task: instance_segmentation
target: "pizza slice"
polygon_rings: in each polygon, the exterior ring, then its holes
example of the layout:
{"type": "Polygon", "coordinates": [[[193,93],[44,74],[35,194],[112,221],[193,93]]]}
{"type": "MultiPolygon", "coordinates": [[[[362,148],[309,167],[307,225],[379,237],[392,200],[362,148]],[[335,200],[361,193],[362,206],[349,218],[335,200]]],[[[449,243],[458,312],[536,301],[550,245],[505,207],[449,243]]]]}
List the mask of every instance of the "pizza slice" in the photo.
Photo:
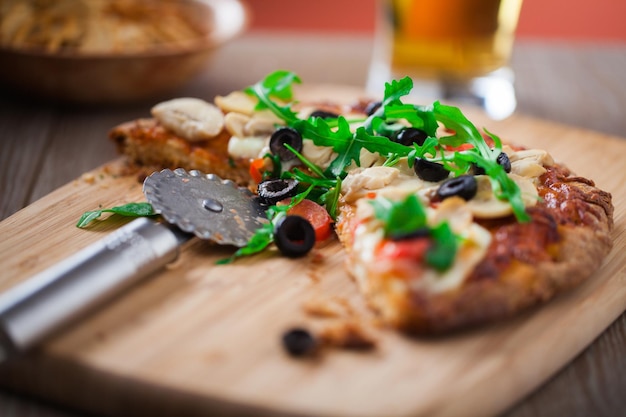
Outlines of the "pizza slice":
{"type": "MultiPolygon", "coordinates": [[[[268,202],[271,224],[275,224],[305,198],[326,208],[347,255],[347,270],[357,281],[363,294],[388,325],[415,334],[440,333],[498,320],[548,300],[583,281],[599,267],[612,246],[612,195],[597,188],[591,180],[576,176],[544,151],[503,144],[499,137],[487,131],[480,132],[457,108],[436,103],[430,106],[419,106],[403,101],[413,85],[408,78],[388,84],[381,102],[360,102],[350,107],[326,103],[294,103],[290,86],[300,80],[293,73],[278,71],[248,89],[217,98],[214,104],[174,100],[154,107],[152,118],[118,126],[110,133],[122,152],[138,163],[162,167],[180,167],[214,173],[253,187],[259,182],[290,183],[290,199],[268,202]]],[[[253,253],[257,250],[239,251],[234,255],[253,253]]]]}
{"type": "MultiPolygon", "coordinates": [[[[588,277],[598,268],[611,247],[611,196],[595,187],[588,180],[572,176],[564,167],[544,160],[545,165],[533,162],[531,170],[543,174],[524,178],[536,186],[536,191],[528,193],[528,221],[518,222],[492,195],[485,197],[479,195],[468,201],[456,196],[441,200],[435,192],[442,184],[419,184],[385,167],[373,167],[348,174],[346,202],[342,207],[342,219],[337,228],[341,239],[348,252],[349,267],[366,296],[389,324],[407,331],[418,333],[438,333],[507,317],[538,303],[544,302],[588,277]],[[424,220],[413,225],[407,230],[393,226],[393,221],[407,224],[406,213],[420,213],[424,220]],[[425,210],[410,202],[415,195],[423,195],[425,210]],[[354,182],[363,187],[355,196],[351,195],[354,182]],[[358,194],[367,194],[366,198],[358,198],[358,194]],[[445,258],[453,253],[453,259],[445,258]]],[[[526,158],[519,159],[519,154],[537,156],[537,151],[511,152],[513,173],[528,162],[526,158]]],[[[480,189],[486,181],[482,176],[478,180],[480,189]]]]}

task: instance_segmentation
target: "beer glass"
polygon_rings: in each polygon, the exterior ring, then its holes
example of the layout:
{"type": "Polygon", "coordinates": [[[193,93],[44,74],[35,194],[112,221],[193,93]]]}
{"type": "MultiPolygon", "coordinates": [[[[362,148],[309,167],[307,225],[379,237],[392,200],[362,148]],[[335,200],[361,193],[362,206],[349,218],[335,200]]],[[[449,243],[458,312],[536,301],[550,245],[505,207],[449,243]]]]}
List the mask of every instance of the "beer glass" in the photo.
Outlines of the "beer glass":
{"type": "Polygon", "coordinates": [[[374,56],[368,81],[368,90],[378,93],[384,81],[409,75],[414,80],[416,96],[425,99],[437,99],[457,101],[471,101],[484,107],[488,114],[495,118],[504,118],[514,111],[516,104],[512,72],[508,65],[513,47],[515,31],[523,0],[379,0],[379,21],[377,27],[374,56]]]}

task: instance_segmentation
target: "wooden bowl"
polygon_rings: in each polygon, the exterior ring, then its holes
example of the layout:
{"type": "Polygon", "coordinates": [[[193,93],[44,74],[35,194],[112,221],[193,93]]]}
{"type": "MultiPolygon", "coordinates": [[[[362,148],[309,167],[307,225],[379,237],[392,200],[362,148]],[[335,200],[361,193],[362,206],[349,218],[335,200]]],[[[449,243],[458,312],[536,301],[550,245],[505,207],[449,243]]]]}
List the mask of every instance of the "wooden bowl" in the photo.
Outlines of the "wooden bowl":
{"type": "MultiPolygon", "coordinates": [[[[21,94],[32,95],[65,102],[84,103],[116,103],[145,100],[162,95],[184,85],[200,72],[208,67],[211,56],[215,49],[243,31],[247,24],[247,14],[245,6],[239,0],[138,0],[156,7],[174,1],[183,8],[185,15],[195,22],[199,36],[177,42],[161,44],[139,50],[131,48],[112,51],[81,51],[71,48],[58,48],[54,52],[40,46],[15,47],[10,45],[0,46],[0,83],[21,94]]],[[[161,19],[156,13],[145,18],[161,19]]]]}

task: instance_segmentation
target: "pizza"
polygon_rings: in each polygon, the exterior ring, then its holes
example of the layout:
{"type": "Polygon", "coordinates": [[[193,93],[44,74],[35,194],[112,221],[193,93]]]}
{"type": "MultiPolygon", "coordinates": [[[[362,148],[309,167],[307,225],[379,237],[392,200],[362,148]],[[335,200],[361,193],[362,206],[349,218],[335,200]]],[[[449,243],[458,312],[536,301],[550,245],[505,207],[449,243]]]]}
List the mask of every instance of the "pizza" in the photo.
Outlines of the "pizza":
{"type": "MultiPolygon", "coordinates": [[[[269,224],[276,232],[287,217],[301,217],[314,226],[316,241],[328,239],[331,234],[320,232],[321,225],[331,224],[346,253],[346,270],[357,282],[361,292],[386,325],[413,334],[440,334],[500,320],[542,303],[581,283],[599,268],[612,246],[613,210],[610,194],[596,187],[593,181],[576,175],[546,151],[509,143],[486,129],[477,129],[458,108],[436,102],[422,107],[405,100],[413,85],[409,77],[387,83],[381,100],[360,100],[351,105],[334,103],[331,96],[324,103],[294,100],[292,86],[300,81],[296,74],[279,70],[251,87],[215,98],[213,103],[185,97],[155,105],[151,118],[128,122],[111,129],[110,136],[130,162],[147,169],[182,167],[219,175],[259,191],[260,197],[267,198],[269,224]],[[312,207],[325,209],[321,216],[312,207]]],[[[282,239],[270,233],[264,244],[237,250],[232,258],[254,253],[282,239]]],[[[307,239],[293,238],[296,246],[307,239]]]]}

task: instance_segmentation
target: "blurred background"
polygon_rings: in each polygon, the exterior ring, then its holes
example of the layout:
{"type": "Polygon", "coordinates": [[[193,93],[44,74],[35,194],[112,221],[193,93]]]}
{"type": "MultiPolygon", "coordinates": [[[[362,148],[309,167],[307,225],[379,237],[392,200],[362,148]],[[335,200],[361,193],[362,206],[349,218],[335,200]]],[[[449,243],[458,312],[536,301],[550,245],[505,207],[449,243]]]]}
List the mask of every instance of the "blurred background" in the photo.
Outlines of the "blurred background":
{"type": "MultiPolygon", "coordinates": [[[[626,25],[624,21],[626,14],[626,0],[524,0],[517,31],[518,39],[527,39],[626,42],[626,25]]],[[[251,30],[294,30],[306,32],[324,31],[368,34],[374,31],[376,0],[319,0],[312,2],[285,0],[248,0],[252,15],[251,30]]]]}
{"type": "MultiPolygon", "coordinates": [[[[623,136],[626,129],[626,122],[617,104],[626,96],[626,73],[620,69],[626,67],[626,26],[622,23],[626,12],[626,0],[523,0],[510,65],[515,74],[516,112],[615,135],[623,136]]],[[[308,83],[334,83],[362,86],[366,85],[372,54],[376,23],[377,0],[320,0],[313,2],[282,0],[246,0],[250,15],[249,27],[243,37],[237,41],[237,48],[228,46],[218,53],[223,59],[214,61],[215,72],[221,75],[219,82],[225,87],[242,80],[226,70],[226,64],[232,68],[246,68],[244,72],[251,82],[276,68],[286,68],[297,72],[308,83]],[[310,59],[302,59],[303,55],[308,55],[310,59]]]]}

